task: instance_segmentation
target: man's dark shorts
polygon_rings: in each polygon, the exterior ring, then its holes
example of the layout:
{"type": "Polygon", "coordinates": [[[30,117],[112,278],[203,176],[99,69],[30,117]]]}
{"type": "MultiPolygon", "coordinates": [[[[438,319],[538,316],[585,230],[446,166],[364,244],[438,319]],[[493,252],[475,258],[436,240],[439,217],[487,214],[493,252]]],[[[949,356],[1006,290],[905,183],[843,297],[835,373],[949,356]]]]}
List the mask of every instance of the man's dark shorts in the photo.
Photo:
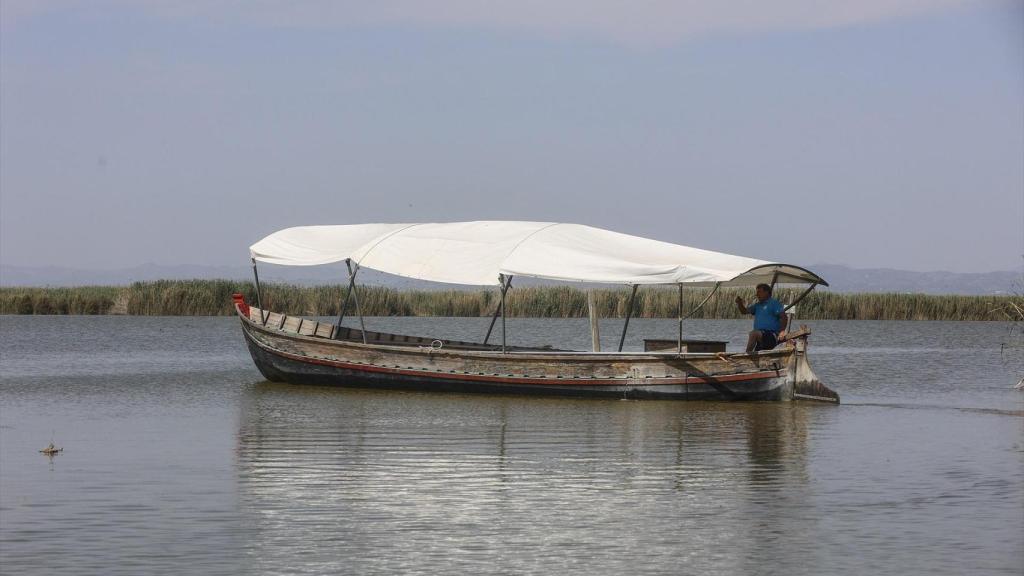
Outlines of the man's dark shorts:
{"type": "Polygon", "coordinates": [[[762,335],[760,340],[755,346],[755,351],[766,350],[773,350],[777,345],[778,333],[774,331],[761,329],[760,331],[762,335]]]}

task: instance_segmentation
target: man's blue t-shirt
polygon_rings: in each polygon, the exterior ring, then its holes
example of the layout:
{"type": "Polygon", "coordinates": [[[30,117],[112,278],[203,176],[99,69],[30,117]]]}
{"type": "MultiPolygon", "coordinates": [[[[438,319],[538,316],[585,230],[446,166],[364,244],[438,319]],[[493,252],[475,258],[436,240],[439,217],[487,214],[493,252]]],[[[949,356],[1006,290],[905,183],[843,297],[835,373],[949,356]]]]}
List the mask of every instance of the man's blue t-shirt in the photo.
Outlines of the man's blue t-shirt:
{"type": "Polygon", "coordinates": [[[779,332],[781,328],[779,315],[783,313],[784,307],[779,301],[773,298],[769,298],[762,302],[756,302],[747,308],[748,312],[755,316],[754,323],[754,330],[769,330],[775,332],[779,332]]]}

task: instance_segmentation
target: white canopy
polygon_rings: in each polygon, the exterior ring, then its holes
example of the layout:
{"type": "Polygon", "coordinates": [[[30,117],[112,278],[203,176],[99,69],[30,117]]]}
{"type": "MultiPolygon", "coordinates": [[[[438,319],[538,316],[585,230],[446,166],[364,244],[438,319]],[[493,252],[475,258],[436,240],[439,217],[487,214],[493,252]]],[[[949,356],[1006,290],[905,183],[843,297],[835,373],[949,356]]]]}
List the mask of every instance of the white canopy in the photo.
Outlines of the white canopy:
{"type": "Polygon", "coordinates": [[[763,282],[827,284],[823,279],[803,268],[668,243],[577,224],[509,221],[478,221],[450,223],[333,225],[293,227],[276,232],[250,246],[251,256],[257,261],[285,265],[317,265],[350,260],[356,265],[405,277],[439,282],[472,285],[499,285],[499,274],[569,281],[628,284],[716,284],[748,286],[763,282]]]}

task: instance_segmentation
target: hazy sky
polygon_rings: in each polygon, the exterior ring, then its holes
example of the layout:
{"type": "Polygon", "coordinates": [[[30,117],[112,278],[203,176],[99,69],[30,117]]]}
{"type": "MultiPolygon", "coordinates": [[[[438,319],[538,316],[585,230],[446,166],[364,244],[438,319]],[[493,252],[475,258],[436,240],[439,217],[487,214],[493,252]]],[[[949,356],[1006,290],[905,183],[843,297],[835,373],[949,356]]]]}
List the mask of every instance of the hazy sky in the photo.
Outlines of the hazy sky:
{"type": "Polygon", "coordinates": [[[578,222],[688,245],[777,261],[965,272],[1020,269],[1024,247],[1024,4],[1019,0],[719,1],[416,2],[152,1],[39,2],[0,0],[0,263],[114,268],[142,264],[245,264],[248,245],[278,228],[307,224],[508,219],[578,222]]]}

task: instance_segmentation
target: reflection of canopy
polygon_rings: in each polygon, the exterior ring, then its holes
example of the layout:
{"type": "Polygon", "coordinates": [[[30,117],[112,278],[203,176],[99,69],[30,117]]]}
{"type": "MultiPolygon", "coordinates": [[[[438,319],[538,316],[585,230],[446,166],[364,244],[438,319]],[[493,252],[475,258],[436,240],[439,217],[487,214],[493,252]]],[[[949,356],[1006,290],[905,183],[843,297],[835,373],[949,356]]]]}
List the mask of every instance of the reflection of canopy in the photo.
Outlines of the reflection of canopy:
{"type": "Polygon", "coordinates": [[[349,260],[361,266],[401,276],[431,281],[471,285],[498,285],[500,274],[570,281],[629,284],[715,284],[748,286],[763,282],[827,284],[823,279],[803,268],[673,244],[576,224],[508,221],[480,221],[476,222],[407,224],[373,224],[295,227],[273,233],[250,247],[252,257],[257,261],[285,265],[316,265],[349,260]]]}

